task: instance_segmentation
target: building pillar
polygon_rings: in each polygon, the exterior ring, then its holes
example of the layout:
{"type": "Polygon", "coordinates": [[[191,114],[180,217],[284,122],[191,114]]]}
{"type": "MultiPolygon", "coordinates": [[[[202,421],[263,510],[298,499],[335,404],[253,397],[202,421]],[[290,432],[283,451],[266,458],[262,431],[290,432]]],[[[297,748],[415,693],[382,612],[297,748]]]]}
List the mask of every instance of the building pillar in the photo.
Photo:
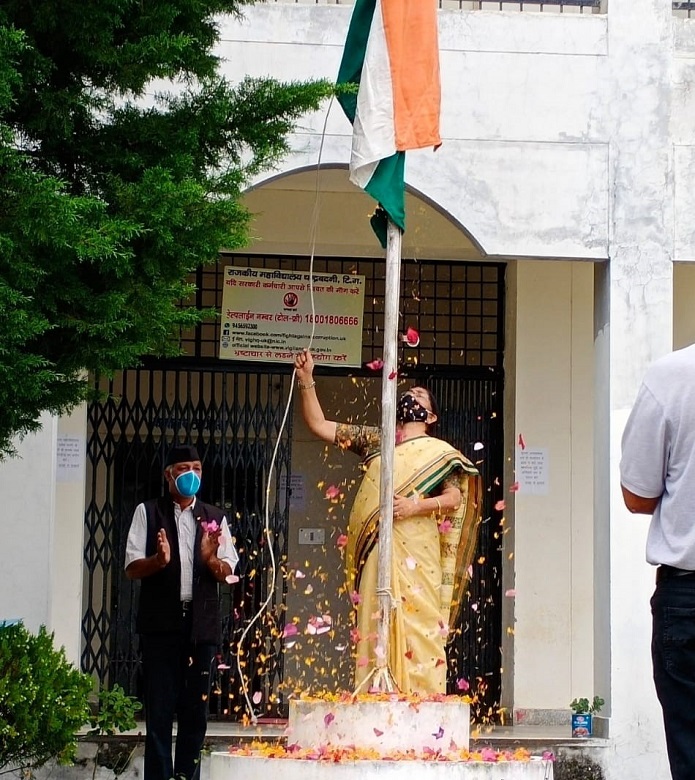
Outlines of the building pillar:
{"type": "Polygon", "coordinates": [[[672,348],[673,176],[672,146],[670,141],[671,89],[670,63],[673,53],[671,0],[609,0],[609,50],[610,188],[611,194],[609,264],[597,277],[596,300],[597,411],[596,420],[596,572],[596,693],[609,701],[611,748],[621,760],[608,760],[608,778],[668,776],[660,711],[651,680],[649,599],[653,589],[654,571],[644,561],[648,518],[631,516],[624,507],[619,484],[620,441],[624,426],[647,366],[672,348]],[[610,692],[603,688],[610,680],[610,692]]]}

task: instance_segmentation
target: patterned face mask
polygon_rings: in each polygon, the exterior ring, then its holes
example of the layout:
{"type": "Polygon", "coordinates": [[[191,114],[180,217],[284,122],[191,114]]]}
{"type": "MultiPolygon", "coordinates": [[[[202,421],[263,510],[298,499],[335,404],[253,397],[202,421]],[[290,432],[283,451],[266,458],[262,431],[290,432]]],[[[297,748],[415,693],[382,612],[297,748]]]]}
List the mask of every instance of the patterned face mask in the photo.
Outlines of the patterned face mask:
{"type": "Polygon", "coordinates": [[[396,417],[397,421],[402,423],[411,422],[427,422],[428,410],[410,393],[404,393],[397,402],[396,413],[396,417]]]}

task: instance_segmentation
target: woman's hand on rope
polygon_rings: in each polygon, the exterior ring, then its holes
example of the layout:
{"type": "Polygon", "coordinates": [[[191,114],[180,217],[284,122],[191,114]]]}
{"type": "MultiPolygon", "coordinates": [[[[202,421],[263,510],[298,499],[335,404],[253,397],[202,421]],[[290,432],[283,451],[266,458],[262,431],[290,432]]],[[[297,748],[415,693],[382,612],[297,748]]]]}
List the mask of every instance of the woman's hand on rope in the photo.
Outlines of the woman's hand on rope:
{"type": "Polygon", "coordinates": [[[310,351],[305,349],[296,355],[294,364],[296,372],[297,379],[301,384],[306,385],[310,384],[313,379],[314,361],[310,351]]]}

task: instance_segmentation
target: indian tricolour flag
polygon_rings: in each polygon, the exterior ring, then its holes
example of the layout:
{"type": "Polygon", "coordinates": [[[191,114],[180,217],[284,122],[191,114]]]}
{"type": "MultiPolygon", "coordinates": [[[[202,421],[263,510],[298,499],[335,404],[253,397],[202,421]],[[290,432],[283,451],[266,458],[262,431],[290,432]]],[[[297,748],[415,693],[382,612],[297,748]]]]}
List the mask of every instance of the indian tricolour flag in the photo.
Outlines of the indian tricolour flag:
{"type": "Polygon", "coordinates": [[[435,148],[441,144],[439,132],[440,90],[436,0],[356,0],[338,76],[338,84],[357,84],[357,91],[339,95],[339,100],[353,127],[350,179],[377,200],[391,220],[404,231],[405,224],[404,174],[406,150],[431,146],[435,148]]]}

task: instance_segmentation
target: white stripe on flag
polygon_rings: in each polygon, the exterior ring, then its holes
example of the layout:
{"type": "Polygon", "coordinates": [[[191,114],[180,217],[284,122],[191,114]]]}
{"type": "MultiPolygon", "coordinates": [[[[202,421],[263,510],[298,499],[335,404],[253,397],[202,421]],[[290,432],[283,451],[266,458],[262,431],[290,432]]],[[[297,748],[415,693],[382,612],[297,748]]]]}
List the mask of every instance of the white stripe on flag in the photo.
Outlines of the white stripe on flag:
{"type": "Polygon", "coordinates": [[[396,151],[393,88],[389,56],[384,29],[381,0],[377,0],[371,25],[359,87],[355,120],[353,127],[353,141],[350,168],[350,180],[362,188],[369,182],[380,160],[392,156],[396,151]]]}

